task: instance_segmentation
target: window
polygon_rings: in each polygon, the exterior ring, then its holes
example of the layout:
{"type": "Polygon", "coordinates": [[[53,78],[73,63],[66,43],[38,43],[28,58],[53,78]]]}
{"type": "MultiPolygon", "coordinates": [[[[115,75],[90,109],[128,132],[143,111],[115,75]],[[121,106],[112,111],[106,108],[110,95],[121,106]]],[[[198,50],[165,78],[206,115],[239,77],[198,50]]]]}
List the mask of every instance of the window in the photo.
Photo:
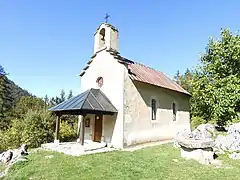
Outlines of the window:
{"type": "Polygon", "coordinates": [[[176,104],[174,103],[172,104],[173,116],[173,121],[176,121],[176,113],[177,115],[176,104]]]}
{"type": "Polygon", "coordinates": [[[99,37],[99,48],[103,47],[105,44],[105,29],[104,28],[100,30],[99,37]]]}
{"type": "Polygon", "coordinates": [[[90,127],[90,119],[88,117],[85,121],[85,127],[90,127]]]}
{"type": "Polygon", "coordinates": [[[153,99],[151,101],[151,106],[152,116],[152,120],[156,120],[156,114],[157,110],[156,105],[156,101],[157,100],[153,99]]]}
{"type": "Polygon", "coordinates": [[[103,84],[103,78],[102,77],[98,77],[96,81],[97,84],[99,88],[101,88],[103,84]]]}

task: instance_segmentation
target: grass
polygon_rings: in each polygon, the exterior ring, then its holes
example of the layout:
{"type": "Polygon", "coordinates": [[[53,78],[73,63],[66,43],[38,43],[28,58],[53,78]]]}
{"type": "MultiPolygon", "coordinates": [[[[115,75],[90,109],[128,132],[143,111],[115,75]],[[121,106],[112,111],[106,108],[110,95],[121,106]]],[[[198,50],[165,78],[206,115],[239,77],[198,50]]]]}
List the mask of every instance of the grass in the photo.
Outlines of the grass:
{"type": "Polygon", "coordinates": [[[4,171],[5,170],[7,166],[5,164],[1,163],[0,164],[0,172],[4,171]]]}
{"type": "Polygon", "coordinates": [[[212,166],[202,165],[195,161],[188,161],[181,158],[179,150],[172,147],[172,144],[166,144],[164,145],[156,146],[143,149],[133,152],[117,151],[77,157],[74,157],[55,152],[43,151],[34,152],[28,156],[29,161],[14,165],[5,179],[18,180],[25,180],[29,179],[36,180],[55,180],[98,179],[111,180],[126,179],[141,180],[145,179],[150,180],[162,179],[167,180],[199,180],[216,179],[220,180],[233,179],[239,179],[240,165],[239,161],[230,159],[226,156],[219,157],[219,159],[225,160],[221,168],[217,168],[212,166]],[[44,156],[48,156],[53,154],[53,158],[47,158],[44,156]]]}

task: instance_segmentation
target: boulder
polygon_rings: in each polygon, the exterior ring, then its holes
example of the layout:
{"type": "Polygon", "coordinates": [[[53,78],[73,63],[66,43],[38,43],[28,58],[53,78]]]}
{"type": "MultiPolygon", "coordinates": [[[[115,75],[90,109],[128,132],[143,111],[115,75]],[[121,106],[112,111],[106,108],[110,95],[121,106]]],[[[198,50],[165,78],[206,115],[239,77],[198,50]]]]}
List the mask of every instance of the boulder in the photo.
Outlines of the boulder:
{"type": "Polygon", "coordinates": [[[199,163],[204,164],[211,164],[214,160],[214,153],[211,148],[201,149],[191,149],[182,147],[181,150],[181,156],[186,159],[188,160],[191,159],[197,160],[199,163]]]}
{"type": "Polygon", "coordinates": [[[239,161],[240,157],[240,153],[233,152],[233,153],[228,156],[232,159],[238,159],[239,161]]]}
{"type": "Polygon", "coordinates": [[[226,136],[221,135],[217,136],[216,140],[215,141],[215,147],[216,147],[225,151],[239,151],[240,149],[240,123],[235,123],[228,127],[228,131],[226,136]]]}
{"type": "Polygon", "coordinates": [[[215,126],[211,124],[202,124],[198,126],[192,133],[193,138],[196,139],[211,138],[212,138],[215,130],[215,126]]]}
{"type": "Polygon", "coordinates": [[[7,151],[0,154],[0,162],[5,163],[5,164],[11,161],[13,156],[13,152],[10,150],[7,151]]]}
{"type": "Polygon", "coordinates": [[[23,157],[23,156],[28,155],[27,149],[28,149],[27,145],[23,144],[19,149],[9,150],[4,152],[0,154],[0,162],[5,163],[5,164],[8,163],[14,163],[23,157]]]}
{"type": "Polygon", "coordinates": [[[176,138],[182,138],[186,138],[187,139],[192,137],[191,131],[190,133],[189,130],[185,129],[183,131],[179,131],[176,135],[176,137],[175,139],[174,137],[173,144],[173,146],[177,148],[181,147],[180,146],[177,141],[177,139],[176,138]]]}
{"type": "Polygon", "coordinates": [[[6,164],[8,164],[7,168],[2,172],[0,172],[0,178],[5,177],[10,167],[14,164],[19,161],[27,161],[27,158],[26,160],[25,155],[28,155],[27,149],[28,149],[27,145],[23,144],[19,149],[9,150],[1,153],[0,156],[0,162],[6,164]]]}
{"type": "Polygon", "coordinates": [[[235,136],[240,137],[240,123],[235,123],[231,125],[228,127],[228,132],[226,132],[230,135],[231,134],[235,136]]]}
{"type": "Polygon", "coordinates": [[[176,138],[176,142],[182,147],[193,149],[199,149],[212,148],[214,146],[215,142],[214,140],[210,138],[206,139],[188,139],[180,137],[178,138],[176,138]]]}

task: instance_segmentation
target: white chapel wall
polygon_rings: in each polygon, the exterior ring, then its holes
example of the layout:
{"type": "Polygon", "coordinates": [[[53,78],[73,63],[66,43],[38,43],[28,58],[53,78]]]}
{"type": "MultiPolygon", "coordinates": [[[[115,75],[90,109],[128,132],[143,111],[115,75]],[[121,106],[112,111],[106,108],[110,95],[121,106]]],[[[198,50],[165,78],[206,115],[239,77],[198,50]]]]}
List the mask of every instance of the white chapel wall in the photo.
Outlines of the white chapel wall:
{"type": "Polygon", "coordinates": [[[86,72],[81,79],[81,84],[83,92],[84,91],[91,88],[97,88],[96,79],[101,76],[103,79],[103,86],[100,88],[118,110],[117,116],[103,116],[103,129],[102,138],[111,143],[114,147],[121,148],[123,147],[123,89],[124,83],[123,79],[124,75],[124,66],[118,63],[116,59],[107,52],[103,50],[94,57],[92,62],[86,72]],[[111,128],[109,131],[107,127],[111,128]],[[112,135],[111,133],[112,130],[112,135]]]}

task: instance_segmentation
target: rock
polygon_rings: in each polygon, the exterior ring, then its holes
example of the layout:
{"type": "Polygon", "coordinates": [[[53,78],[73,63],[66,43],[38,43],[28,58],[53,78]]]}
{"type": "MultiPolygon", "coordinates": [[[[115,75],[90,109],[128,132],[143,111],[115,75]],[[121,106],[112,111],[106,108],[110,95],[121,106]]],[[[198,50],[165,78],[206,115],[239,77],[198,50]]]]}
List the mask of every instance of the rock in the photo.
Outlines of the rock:
{"type": "Polygon", "coordinates": [[[211,164],[211,163],[214,159],[214,155],[213,148],[215,144],[215,142],[212,138],[215,130],[215,126],[211,124],[201,124],[193,131],[189,133],[188,131],[182,132],[183,133],[178,133],[176,139],[175,137],[174,146],[176,147],[180,147],[181,149],[181,156],[187,159],[194,159],[201,163],[202,164],[211,164]]]}
{"type": "Polygon", "coordinates": [[[192,133],[193,138],[196,139],[208,138],[212,138],[215,130],[215,126],[211,124],[202,124],[198,126],[192,133]]]}
{"type": "Polygon", "coordinates": [[[214,153],[211,148],[199,149],[193,149],[189,148],[181,147],[181,156],[186,159],[192,159],[196,160],[202,164],[211,164],[211,161],[215,160],[214,159],[214,153]]]}
{"type": "Polygon", "coordinates": [[[9,163],[13,163],[23,156],[28,155],[27,148],[28,150],[27,145],[23,144],[19,149],[9,150],[4,152],[0,154],[0,162],[5,163],[5,164],[11,162],[9,163]]]}
{"type": "Polygon", "coordinates": [[[229,155],[229,158],[234,159],[238,159],[239,161],[240,157],[240,153],[233,152],[233,153],[229,155]]]}
{"type": "Polygon", "coordinates": [[[182,131],[178,132],[176,136],[178,137],[191,138],[192,138],[192,133],[190,132],[186,129],[185,129],[182,131]]]}
{"type": "Polygon", "coordinates": [[[176,138],[174,138],[173,142],[173,146],[176,148],[179,148],[180,146],[177,141],[177,140],[175,139],[180,137],[181,139],[181,137],[183,138],[187,138],[187,139],[192,137],[191,131],[190,133],[187,129],[184,129],[184,130],[177,133],[176,138]]]}
{"type": "Polygon", "coordinates": [[[28,151],[28,146],[25,144],[24,144],[20,147],[20,151],[21,155],[28,155],[27,149],[28,151]]]}
{"type": "Polygon", "coordinates": [[[7,164],[8,164],[8,165],[4,172],[0,172],[0,178],[4,177],[7,173],[10,167],[14,164],[20,161],[27,161],[27,158],[26,160],[25,155],[28,155],[27,149],[28,149],[27,145],[23,144],[19,149],[9,150],[4,152],[0,154],[0,162],[7,164]]]}
{"type": "Polygon", "coordinates": [[[177,143],[182,147],[184,147],[194,149],[198,149],[211,148],[213,147],[215,143],[213,139],[209,138],[203,139],[188,139],[180,137],[179,137],[177,138],[176,139],[177,143]]]}
{"type": "Polygon", "coordinates": [[[215,154],[226,154],[224,153],[226,152],[221,149],[215,148],[214,146],[213,150],[215,154]]]}
{"type": "Polygon", "coordinates": [[[220,168],[222,165],[222,160],[213,159],[215,160],[211,161],[211,164],[215,166],[216,168],[220,168]]]}
{"type": "Polygon", "coordinates": [[[217,136],[216,140],[215,141],[215,145],[216,147],[225,151],[239,151],[240,149],[240,123],[235,123],[228,127],[228,131],[226,136],[221,135],[217,136]]]}
{"type": "Polygon", "coordinates": [[[10,162],[13,156],[13,152],[10,150],[7,151],[0,154],[0,162],[5,163],[5,164],[9,162],[9,160],[10,162]]]}
{"type": "Polygon", "coordinates": [[[240,123],[235,123],[231,125],[228,127],[228,132],[226,133],[231,134],[235,136],[238,136],[239,138],[240,134],[240,123]]]}

